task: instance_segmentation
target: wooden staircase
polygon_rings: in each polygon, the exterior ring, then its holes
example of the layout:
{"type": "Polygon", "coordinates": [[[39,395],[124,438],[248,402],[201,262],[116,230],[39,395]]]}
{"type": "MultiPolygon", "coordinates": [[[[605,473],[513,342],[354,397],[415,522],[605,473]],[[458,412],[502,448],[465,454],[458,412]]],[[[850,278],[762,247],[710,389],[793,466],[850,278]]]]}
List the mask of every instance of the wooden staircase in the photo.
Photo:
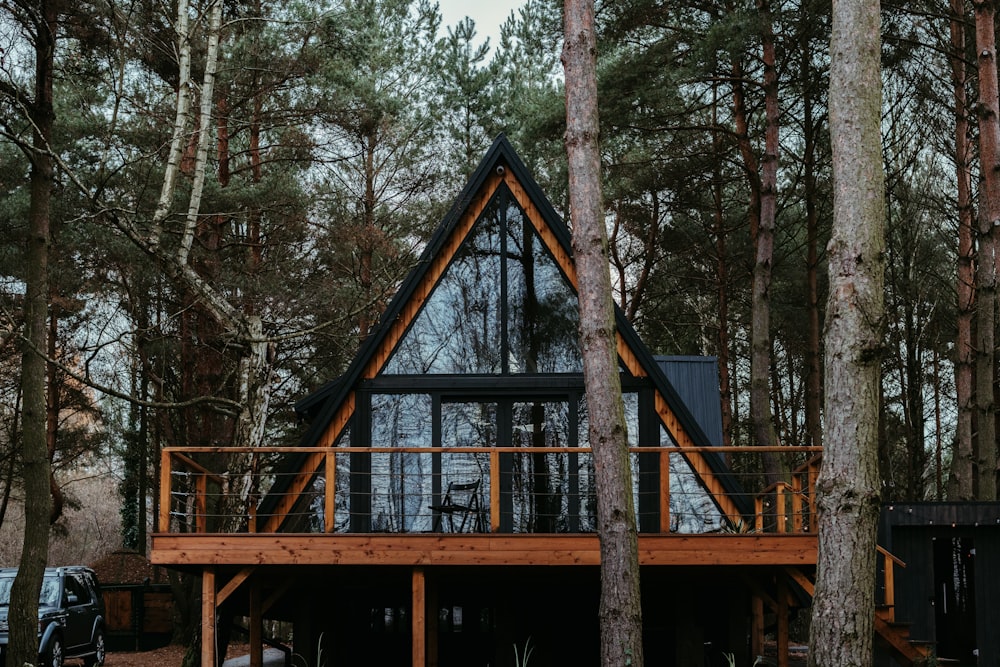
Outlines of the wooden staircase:
{"type": "Polygon", "coordinates": [[[910,635],[909,624],[897,621],[895,617],[895,605],[894,574],[896,565],[905,569],[906,564],[882,547],[876,546],[878,555],[882,557],[882,565],[884,585],[884,601],[876,607],[875,620],[875,631],[878,637],[890,650],[901,667],[922,667],[928,664],[933,652],[931,643],[912,639],[910,635]]]}
{"type": "MultiPolygon", "coordinates": [[[[881,547],[876,547],[881,558],[884,575],[885,591],[884,601],[877,606],[875,616],[875,631],[877,640],[887,647],[900,667],[924,667],[930,664],[933,653],[933,645],[928,642],[911,638],[908,623],[898,622],[895,618],[894,593],[894,566],[905,567],[905,563],[881,547]]],[[[814,581],[796,567],[787,567],[785,573],[789,579],[799,586],[811,598],[814,594],[814,581]]]]}
{"type": "Polygon", "coordinates": [[[886,604],[877,608],[875,616],[875,631],[880,641],[889,648],[895,660],[902,667],[923,667],[928,664],[933,652],[931,644],[921,641],[912,639],[910,635],[909,624],[895,621],[893,617],[893,609],[886,604]]]}

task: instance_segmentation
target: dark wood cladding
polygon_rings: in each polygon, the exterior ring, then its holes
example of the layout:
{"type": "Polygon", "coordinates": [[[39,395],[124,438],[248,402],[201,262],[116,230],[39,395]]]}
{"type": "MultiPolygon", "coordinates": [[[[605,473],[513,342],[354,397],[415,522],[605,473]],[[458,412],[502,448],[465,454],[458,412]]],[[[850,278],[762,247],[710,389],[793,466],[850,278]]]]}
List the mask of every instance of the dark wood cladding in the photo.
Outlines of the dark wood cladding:
{"type": "Polygon", "coordinates": [[[937,628],[939,592],[935,583],[935,542],[942,540],[969,539],[974,547],[974,569],[975,631],[980,665],[1000,665],[1000,633],[995,632],[1000,625],[1000,502],[964,502],[960,503],[896,503],[884,505],[880,519],[879,543],[905,563],[905,568],[895,568],[896,619],[910,623],[910,634],[913,638],[940,643],[946,630],[937,628]]]}

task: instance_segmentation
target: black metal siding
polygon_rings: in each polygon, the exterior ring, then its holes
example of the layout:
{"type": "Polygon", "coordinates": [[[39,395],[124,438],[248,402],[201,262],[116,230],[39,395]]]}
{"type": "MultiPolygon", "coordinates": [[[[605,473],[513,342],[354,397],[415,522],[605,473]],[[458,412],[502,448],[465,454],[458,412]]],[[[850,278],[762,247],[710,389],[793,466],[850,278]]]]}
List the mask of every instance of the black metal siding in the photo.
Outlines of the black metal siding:
{"type": "Polygon", "coordinates": [[[965,503],[927,503],[889,504],[882,508],[879,543],[906,563],[906,568],[896,568],[896,620],[911,623],[911,638],[937,640],[934,600],[934,540],[970,537],[975,541],[975,581],[976,629],[980,665],[1000,666],[1000,534],[1000,502],[969,502],[965,503]]]}

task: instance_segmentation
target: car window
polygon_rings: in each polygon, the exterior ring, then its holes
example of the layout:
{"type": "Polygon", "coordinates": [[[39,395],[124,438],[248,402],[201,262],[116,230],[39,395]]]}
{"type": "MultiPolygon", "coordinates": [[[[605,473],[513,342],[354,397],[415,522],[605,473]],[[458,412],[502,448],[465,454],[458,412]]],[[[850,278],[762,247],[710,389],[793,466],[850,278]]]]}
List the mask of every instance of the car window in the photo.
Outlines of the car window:
{"type": "Polygon", "coordinates": [[[68,604],[78,605],[90,603],[90,596],[87,589],[75,574],[66,577],[64,585],[65,589],[64,601],[68,604]]]}
{"type": "Polygon", "coordinates": [[[59,602],[60,588],[58,577],[44,577],[39,597],[39,604],[46,606],[58,606],[59,602]]]}

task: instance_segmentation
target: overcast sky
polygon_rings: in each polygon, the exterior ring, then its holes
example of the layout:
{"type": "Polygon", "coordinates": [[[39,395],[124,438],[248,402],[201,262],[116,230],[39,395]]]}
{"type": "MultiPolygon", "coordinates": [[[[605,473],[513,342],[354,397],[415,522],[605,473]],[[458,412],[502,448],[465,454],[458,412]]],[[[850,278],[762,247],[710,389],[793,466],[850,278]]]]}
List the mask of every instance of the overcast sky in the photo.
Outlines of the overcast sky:
{"type": "Polygon", "coordinates": [[[445,27],[452,27],[466,16],[471,17],[475,22],[477,33],[477,37],[480,41],[489,36],[491,47],[491,56],[495,51],[499,37],[500,26],[510,14],[514,10],[523,4],[523,0],[438,0],[443,19],[442,34],[445,27]]]}

